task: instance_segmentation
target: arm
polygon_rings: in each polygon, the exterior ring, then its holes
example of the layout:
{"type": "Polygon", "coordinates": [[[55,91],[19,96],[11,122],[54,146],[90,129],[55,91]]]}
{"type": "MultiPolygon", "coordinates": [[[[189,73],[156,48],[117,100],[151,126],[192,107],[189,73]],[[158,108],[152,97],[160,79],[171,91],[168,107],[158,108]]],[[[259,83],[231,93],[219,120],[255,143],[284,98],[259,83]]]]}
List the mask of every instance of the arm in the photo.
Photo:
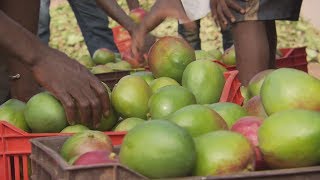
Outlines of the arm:
{"type": "Polygon", "coordinates": [[[7,17],[0,9],[0,28],[0,38],[0,54],[10,55],[15,57],[22,61],[25,64],[31,67],[32,65],[36,64],[36,62],[39,58],[37,53],[35,52],[42,52],[38,50],[42,48],[41,42],[35,41],[35,39],[32,34],[7,17]]]}
{"type": "Polygon", "coordinates": [[[116,1],[117,0],[96,0],[98,5],[113,19],[117,22],[127,30],[128,30],[130,34],[131,34],[136,26],[136,25],[133,21],[123,10],[118,4],[116,1]]]}
{"type": "Polygon", "coordinates": [[[135,31],[132,39],[132,52],[135,58],[139,59],[142,55],[141,53],[143,48],[145,44],[146,34],[153,30],[168,17],[175,18],[179,19],[184,22],[188,22],[189,20],[185,12],[182,4],[180,0],[157,0],[153,6],[152,7],[150,11],[144,18],[141,23],[135,31]]]}
{"type": "MultiPolygon", "coordinates": [[[[137,27],[138,26],[121,8],[117,3],[116,0],[97,0],[97,2],[109,16],[115,20],[126,29],[128,30],[132,38],[134,39],[134,37],[133,33],[137,27]]],[[[145,39],[145,43],[141,46],[140,51],[142,54],[148,51],[153,43],[155,42],[155,37],[151,35],[147,35],[147,33],[146,32],[145,39]]],[[[138,57],[140,58],[136,58],[141,62],[143,62],[143,58],[142,57],[138,57]]]]}
{"type": "Polygon", "coordinates": [[[137,0],[126,0],[127,4],[129,8],[129,10],[132,10],[140,7],[139,1],[137,0]]]}
{"type": "Polygon", "coordinates": [[[229,21],[233,23],[236,20],[234,16],[231,12],[230,9],[232,9],[237,11],[240,13],[244,14],[245,12],[245,10],[238,4],[233,0],[210,0],[210,4],[212,15],[213,18],[216,24],[216,25],[220,26],[224,31],[226,29],[229,22],[229,21]]]}
{"type": "Polygon", "coordinates": [[[76,114],[79,110],[81,122],[88,123],[92,120],[94,125],[97,126],[101,119],[101,112],[108,114],[109,108],[109,101],[108,96],[101,82],[84,67],[76,61],[69,58],[64,54],[56,50],[50,48],[44,45],[31,33],[15,22],[0,10],[0,37],[0,54],[17,58],[20,61],[25,64],[27,68],[31,69],[33,75],[38,83],[53,94],[61,102],[64,107],[69,123],[74,124],[75,120],[79,120],[76,114]]]}

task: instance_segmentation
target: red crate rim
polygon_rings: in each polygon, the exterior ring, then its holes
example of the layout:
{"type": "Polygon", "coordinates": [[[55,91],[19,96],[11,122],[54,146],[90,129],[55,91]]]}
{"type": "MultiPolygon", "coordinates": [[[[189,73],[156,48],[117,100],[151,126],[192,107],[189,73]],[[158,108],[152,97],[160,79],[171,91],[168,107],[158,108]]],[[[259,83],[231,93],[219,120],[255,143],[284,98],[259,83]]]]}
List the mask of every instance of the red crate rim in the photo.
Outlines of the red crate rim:
{"type": "MultiPolygon", "coordinates": [[[[296,57],[307,56],[306,51],[305,53],[306,46],[302,46],[304,47],[288,48],[282,48],[278,49],[283,53],[283,56],[276,59],[276,62],[282,61],[288,59],[286,58],[290,58],[292,56],[296,57]],[[295,54],[296,51],[300,52],[298,51],[301,50],[304,52],[301,54],[295,54]]],[[[225,64],[219,60],[215,60],[217,59],[213,60],[212,61],[219,64],[228,69],[232,69],[233,70],[236,66],[233,65],[229,66],[225,64]]],[[[307,63],[306,60],[305,62],[301,62],[300,64],[304,64],[307,63]]]]}
{"type": "MultiPolygon", "coordinates": [[[[59,135],[59,136],[63,135],[67,135],[71,133],[29,133],[22,130],[7,122],[2,120],[0,120],[0,138],[5,137],[16,137],[16,135],[36,137],[41,136],[54,136],[59,135]],[[7,135],[8,130],[10,130],[10,132],[12,132],[12,135],[7,135]],[[14,132],[15,134],[14,136],[13,134],[14,132]]],[[[125,132],[115,132],[109,131],[105,133],[108,135],[124,135],[127,133],[125,132]]]]}

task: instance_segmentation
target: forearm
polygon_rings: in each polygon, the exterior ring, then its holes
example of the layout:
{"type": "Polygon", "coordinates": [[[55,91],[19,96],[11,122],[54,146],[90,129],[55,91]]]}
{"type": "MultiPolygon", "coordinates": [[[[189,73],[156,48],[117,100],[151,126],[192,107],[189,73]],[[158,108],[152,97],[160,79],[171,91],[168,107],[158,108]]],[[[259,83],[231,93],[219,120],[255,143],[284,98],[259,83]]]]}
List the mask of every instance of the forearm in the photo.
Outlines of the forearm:
{"type": "Polygon", "coordinates": [[[153,30],[154,29],[160,24],[168,17],[173,18],[180,18],[181,14],[185,14],[180,0],[166,0],[168,1],[161,0],[157,0],[154,4],[149,12],[144,18],[141,23],[139,27],[139,31],[142,33],[146,34],[153,30]]]}
{"type": "Polygon", "coordinates": [[[132,10],[140,7],[139,1],[137,0],[126,0],[127,4],[129,8],[129,10],[132,10]]]}
{"type": "Polygon", "coordinates": [[[23,63],[31,66],[35,64],[39,58],[38,58],[42,52],[43,47],[44,47],[38,39],[31,33],[11,19],[2,11],[0,9],[0,53],[9,56],[16,58],[23,63]]]}
{"type": "Polygon", "coordinates": [[[133,21],[123,10],[118,4],[116,1],[117,0],[96,0],[98,5],[113,19],[126,29],[131,33],[136,25],[133,21]]]}
{"type": "Polygon", "coordinates": [[[145,35],[152,31],[153,30],[163,22],[166,18],[167,17],[161,16],[160,16],[156,13],[148,13],[144,18],[140,24],[139,23],[138,30],[139,32],[144,34],[145,35]]]}

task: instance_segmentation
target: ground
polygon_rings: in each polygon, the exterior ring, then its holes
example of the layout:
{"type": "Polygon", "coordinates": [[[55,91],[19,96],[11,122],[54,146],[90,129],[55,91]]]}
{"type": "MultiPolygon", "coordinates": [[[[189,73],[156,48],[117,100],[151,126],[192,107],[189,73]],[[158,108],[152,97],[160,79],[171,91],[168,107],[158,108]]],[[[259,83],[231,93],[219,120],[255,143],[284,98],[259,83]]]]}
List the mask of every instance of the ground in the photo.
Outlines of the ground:
{"type": "MultiPolygon", "coordinates": [[[[89,53],[87,49],[73,13],[67,2],[68,1],[57,0],[53,0],[51,7],[51,15],[52,19],[51,24],[51,31],[50,46],[58,49],[64,52],[73,58],[78,58],[89,53]]],[[[287,21],[277,22],[278,40],[278,48],[289,47],[297,47],[306,46],[308,47],[309,59],[316,57],[320,49],[320,31],[315,28],[309,23],[305,21],[301,17],[301,20],[297,22],[289,22],[287,21]]],[[[208,16],[201,21],[201,36],[203,50],[207,50],[215,48],[221,49],[222,43],[221,35],[218,28],[213,23],[212,19],[208,16]]],[[[177,20],[169,19],[160,25],[157,29],[153,31],[153,34],[157,36],[171,35],[176,36],[177,34],[177,20]]],[[[152,5],[153,0],[140,0],[143,7],[147,9],[152,5]]],[[[118,0],[119,4],[127,11],[125,0],[118,0]]],[[[310,7],[309,3],[307,7],[302,9],[305,13],[310,7]]],[[[117,25],[113,20],[109,26],[113,27],[117,25]]]]}

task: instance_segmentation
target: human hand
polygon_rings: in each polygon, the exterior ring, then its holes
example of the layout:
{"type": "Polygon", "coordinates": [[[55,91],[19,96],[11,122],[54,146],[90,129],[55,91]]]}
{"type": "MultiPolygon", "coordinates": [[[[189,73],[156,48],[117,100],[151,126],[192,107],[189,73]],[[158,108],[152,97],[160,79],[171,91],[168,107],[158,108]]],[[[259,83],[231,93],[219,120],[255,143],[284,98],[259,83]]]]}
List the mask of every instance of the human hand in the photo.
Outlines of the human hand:
{"type": "Polygon", "coordinates": [[[156,37],[150,34],[147,35],[142,31],[138,29],[134,31],[132,37],[132,43],[131,47],[132,57],[138,61],[140,63],[144,63],[145,60],[144,55],[147,54],[152,46],[156,41],[156,37]]]}
{"type": "Polygon", "coordinates": [[[76,61],[69,58],[64,54],[54,49],[47,49],[42,51],[40,56],[41,60],[39,60],[31,67],[34,76],[40,85],[53,94],[62,104],[65,110],[68,121],[70,125],[77,123],[85,124],[86,125],[96,127],[99,125],[102,115],[108,115],[109,111],[109,97],[102,83],[82,65],[76,61]],[[79,119],[78,115],[80,115],[80,123],[75,121],[79,119]]]}
{"type": "Polygon", "coordinates": [[[149,51],[152,46],[156,41],[157,39],[154,35],[150,34],[149,34],[145,36],[144,45],[142,49],[142,54],[148,54],[149,51]]]}
{"type": "Polygon", "coordinates": [[[210,5],[213,18],[217,26],[219,26],[224,30],[226,29],[229,22],[235,22],[236,20],[234,16],[231,12],[230,9],[232,9],[237,11],[240,13],[244,14],[245,12],[245,11],[240,5],[235,2],[235,0],[210,0],[210,5]]]}
{"type": "Polygon", "coordinates": [[[151,31],[161,23],[168,17],[180,19],[183,22],[188,22],[190,21],[185,12],[180,0],[157,0],[150,10],[139,25],[138,27],[134,28],[133,32],[131,33],[132,35],[132,50],[133,56],[137,59],[142,59],[142,55],[148,50],[155,41],[155,38],[151,36],[148,37],[147,34],[151,31]]]}
{"type": "Polygon", "coordinates": [[[139,62],[143,61],[143,57],[142,59],[143,54],[142,52],[143,48],[145,45],[145,41],[146,35],[145,30],[142,29],[145,27],[139,26],[133,30],[131,37],[131,46],[132,58],[138,60],[139,62]]]}

